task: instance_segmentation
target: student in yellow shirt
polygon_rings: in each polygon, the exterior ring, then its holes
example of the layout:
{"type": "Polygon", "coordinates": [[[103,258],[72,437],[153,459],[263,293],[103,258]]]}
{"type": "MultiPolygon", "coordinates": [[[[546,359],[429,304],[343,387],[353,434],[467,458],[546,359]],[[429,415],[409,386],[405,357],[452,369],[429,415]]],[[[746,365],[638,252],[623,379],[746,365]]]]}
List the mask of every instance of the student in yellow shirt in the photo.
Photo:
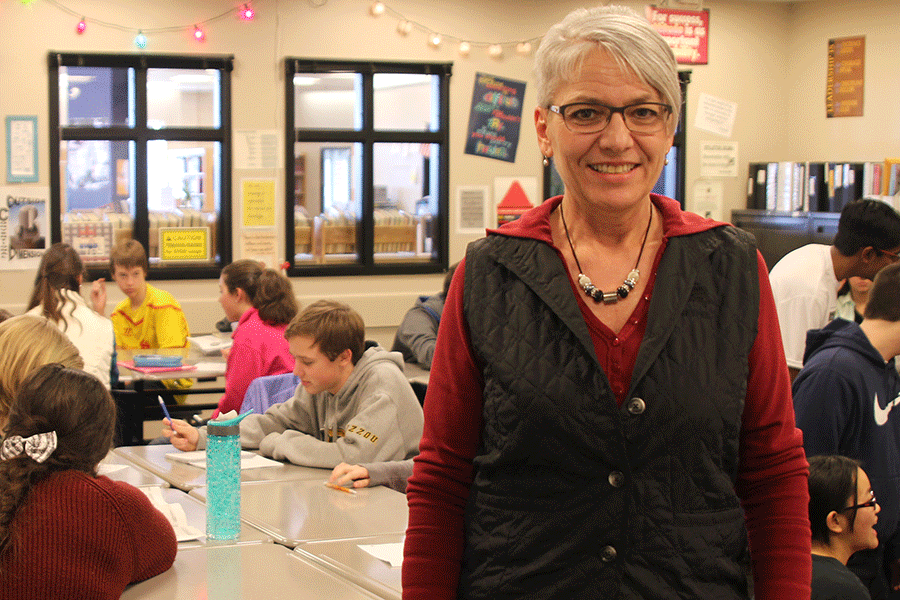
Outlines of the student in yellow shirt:
{"type": "MultiPolygon", "coordinates": [[[[141,243],[135,240],[128,240],[115,245],[110,256],[110,270],[113,279],[126,297],[115,308],[110,317],[113,323],[118,348],[130,349],[182,348],[187,346],[188,326],[185,316],[177,300],[169,293],[154,287],[146,282],[149,266],[147,255],[141,243]]],[[[91,297],[94,309],[101,314],[105,314],[106,298],[105,279],[101,278],[93,282],[91,297]]],[[[182,389],[192,386],[190,378],[163,382],[170,388],[182,389]]]]}
{"type": "MultiPolygon", "coordinates": [[[[114,323],[117,345],[126,349],[174,348],[186,347],[189,330],[185,316],[178,302],[170,293],[156,288],[146,282],[149,266],[144,247],[137,240],[129,240],[116,245],[110,255],[110,271],[114,280],[126,297],[116,307],[110,317],[114,323]]],[[[93,282],[92,299],[95,310],[104,315],[106,301],[105,280],[101,278],[93,282]]]]}

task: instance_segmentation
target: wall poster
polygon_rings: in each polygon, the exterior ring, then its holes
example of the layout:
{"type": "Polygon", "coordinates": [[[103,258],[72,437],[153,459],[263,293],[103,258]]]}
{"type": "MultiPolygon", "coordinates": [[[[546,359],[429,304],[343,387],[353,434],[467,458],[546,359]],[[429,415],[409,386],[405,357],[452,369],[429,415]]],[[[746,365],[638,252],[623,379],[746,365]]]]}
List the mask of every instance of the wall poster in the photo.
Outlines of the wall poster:
{"type": "Polygon", "coordinates": [[[826,118],[857,116],[863,116],[865,36],[830,39],[828,43],[828,59],[826,98],[826,118]]]}
{"type": "Polygon", "coordinates": [[[668,43],[679,64],[708,64],[709,10],[684,10],[659,8],[648,4],[645,8],[645,16],[652,25],[668,43]]]}
{"type": "Polygon", "coordinates": [[[492,158],[508,162],[515,162],[516,153],[521,123],[522,106],[526,83],[502,78],[482,73],[476,73],[470,117],[468,126],[465,153],[492,158]]]}

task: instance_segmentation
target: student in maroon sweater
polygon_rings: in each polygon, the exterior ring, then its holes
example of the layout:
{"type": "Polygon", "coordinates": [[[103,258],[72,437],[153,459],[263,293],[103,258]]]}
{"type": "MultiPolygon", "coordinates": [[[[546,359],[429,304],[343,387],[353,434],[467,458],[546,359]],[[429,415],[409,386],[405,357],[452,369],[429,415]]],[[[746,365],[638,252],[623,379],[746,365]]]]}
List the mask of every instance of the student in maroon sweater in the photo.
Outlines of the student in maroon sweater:
{"type": "Polygon", "coordinates": [[[90,598],[94,600],[119,598],[127,585],[152,577],[172,567],[178,546],[171,525],[139,489],[96,475],[97,465],[111,448],[115,423],[115,404],[101,382],[89,374],[55,364],[41,367],[26,379],[12,405],[4,439],[0,448],[0,589],[5,600],[33,598],[54,599],[90,598]]]}

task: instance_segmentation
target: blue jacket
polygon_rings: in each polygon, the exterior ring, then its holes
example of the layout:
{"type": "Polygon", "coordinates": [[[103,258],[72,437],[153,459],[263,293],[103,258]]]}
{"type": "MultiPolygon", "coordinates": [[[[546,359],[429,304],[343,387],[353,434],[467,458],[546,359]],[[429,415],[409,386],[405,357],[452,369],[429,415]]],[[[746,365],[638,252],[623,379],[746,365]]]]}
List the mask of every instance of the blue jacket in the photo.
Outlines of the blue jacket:
{"type": "Polygon", "coordinates": [[[870,342],[858,324],[841,319],[835,319],[824,328],[808,332],[804,366],[793,383],[793,397],[797,426],[803,431],[806,456],[839,454],[861,461],[881,508],[875,529],[888,557],[900,555],[900,536],[897,529],[900,516],[900,409],[894,410],[900,402],[900,380],[892,359],[886,362],[870,342]]]}

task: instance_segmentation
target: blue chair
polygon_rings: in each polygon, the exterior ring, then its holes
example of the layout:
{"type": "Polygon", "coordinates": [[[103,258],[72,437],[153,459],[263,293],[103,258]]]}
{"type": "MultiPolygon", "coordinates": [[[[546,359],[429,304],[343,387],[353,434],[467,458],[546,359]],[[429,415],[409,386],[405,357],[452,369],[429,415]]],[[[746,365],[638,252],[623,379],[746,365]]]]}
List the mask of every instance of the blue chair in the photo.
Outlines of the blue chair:
{"type": "Polygon", "coordinates": [[[256,414],[261,414],[274,404],[281,403],[291,398],[300,382],[300,378],[290,372],[283,374],[258,377],[252,381],[247,390],[240,410],[241,414],[252,408],[256,414]]]}

